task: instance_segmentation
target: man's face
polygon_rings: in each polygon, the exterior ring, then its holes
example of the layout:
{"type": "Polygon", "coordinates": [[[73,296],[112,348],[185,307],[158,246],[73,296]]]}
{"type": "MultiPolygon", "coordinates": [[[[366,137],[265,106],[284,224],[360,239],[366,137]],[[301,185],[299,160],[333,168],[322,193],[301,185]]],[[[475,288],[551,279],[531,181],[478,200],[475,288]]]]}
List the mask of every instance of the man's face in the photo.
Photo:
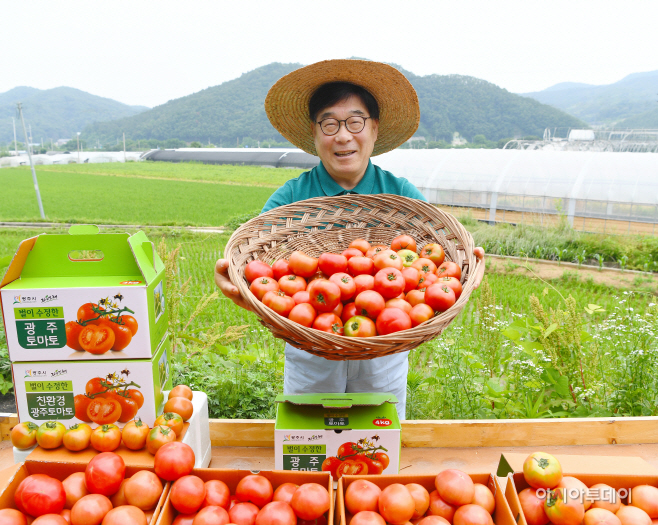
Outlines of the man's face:
{"type": "MultiPolygon", "coordinates": [[[[316,150],[329,174],[340,180],[348,180],[358,178],[365,172],[377,138],[378,126],[378,121],[374,119],[367,119],[363,130],[357,134],[353,134],[346,129],[344,121],[340,123],[340,129],[335,135],[329,136],[325,135],[317,123],[312,124],[316,150]]],[[[319,112],[316,118],[316,122],[329,118],[344,120],[352,116],[370,117],[369,113],[359,97],[353,96],[330,107],[325,108],[319,112]]]]}

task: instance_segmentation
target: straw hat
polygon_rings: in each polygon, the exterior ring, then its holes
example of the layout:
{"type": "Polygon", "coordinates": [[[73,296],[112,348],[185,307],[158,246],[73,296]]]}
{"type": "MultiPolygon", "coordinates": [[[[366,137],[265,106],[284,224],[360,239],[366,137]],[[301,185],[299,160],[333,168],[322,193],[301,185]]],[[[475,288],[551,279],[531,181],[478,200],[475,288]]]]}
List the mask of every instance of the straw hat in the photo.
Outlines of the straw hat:
{"type": "Polygon", "coordinates": [[[376,156],[396,148],[410,138],[418,128],[420,116],[419,102],[415,90],[405,76],[396,69],[386,64],[377,62],[351,59],[339,59],[319,62],[298,69],[278,80],[269,91],[265,101],[265,110],[272,125],[290,142],[301,149],[313,155],[317,155],[309,122],[308,103],[314,92],[325,83],[334,82],[348,82],[361,86],[371,93],[378,102],[380,113],[378,136],[372,155],[376,156]]]}

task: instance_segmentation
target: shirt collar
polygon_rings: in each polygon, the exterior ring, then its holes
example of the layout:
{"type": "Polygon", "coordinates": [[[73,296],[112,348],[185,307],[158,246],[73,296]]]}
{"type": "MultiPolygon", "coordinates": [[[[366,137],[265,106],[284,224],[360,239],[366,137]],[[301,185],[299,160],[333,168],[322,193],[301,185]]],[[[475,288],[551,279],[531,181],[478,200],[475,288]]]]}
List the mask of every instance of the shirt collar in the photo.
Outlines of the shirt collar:
{"type": "Polygon", "coordinates": [[[367,168],[363,177],[356,187],[351,190],[346,190],[339,185],[329,174],[321,162],[319,164],[316,169],[317,169],[321,186],[324,193],[328,196],[335,196],[353,193],[365,195],[372,193],[375,181],[375,168],[371,161],[369,160],[367,168]]]}

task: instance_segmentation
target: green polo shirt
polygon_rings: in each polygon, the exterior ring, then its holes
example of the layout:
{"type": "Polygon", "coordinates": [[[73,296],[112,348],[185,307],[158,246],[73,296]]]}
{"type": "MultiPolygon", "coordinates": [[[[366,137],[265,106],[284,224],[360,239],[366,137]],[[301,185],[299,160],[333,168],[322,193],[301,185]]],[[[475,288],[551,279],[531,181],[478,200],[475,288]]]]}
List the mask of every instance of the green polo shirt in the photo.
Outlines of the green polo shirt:
{"type": "Polygon", "coordinates": [[[427,201],[421,192],[411,183],[407,179],[395,176],[391,173],[380,168],[369,161],[365,174],[357,186],[351,190],[346,190],[336,183],[326,170],[321,162],[318,166],[309,171],[303,173],[297,178],[289,180],[268,199],[261,213],[268,211],[274,208],[314,197],[359,194],[365,195],[372,194],[392,194],[427,201]]]}

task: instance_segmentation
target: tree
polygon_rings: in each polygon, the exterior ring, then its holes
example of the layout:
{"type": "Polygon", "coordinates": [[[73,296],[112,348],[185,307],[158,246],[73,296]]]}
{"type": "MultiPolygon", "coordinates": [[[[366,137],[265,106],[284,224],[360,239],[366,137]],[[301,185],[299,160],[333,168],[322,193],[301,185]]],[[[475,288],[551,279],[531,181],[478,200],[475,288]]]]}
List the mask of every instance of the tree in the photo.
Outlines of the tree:
{"type": "Polygon", "coordinates": [[[201,143],[197,141],[193,141],[190,145],[189,147],[194,148],[201,148],[203,147],[201,143]]]}

